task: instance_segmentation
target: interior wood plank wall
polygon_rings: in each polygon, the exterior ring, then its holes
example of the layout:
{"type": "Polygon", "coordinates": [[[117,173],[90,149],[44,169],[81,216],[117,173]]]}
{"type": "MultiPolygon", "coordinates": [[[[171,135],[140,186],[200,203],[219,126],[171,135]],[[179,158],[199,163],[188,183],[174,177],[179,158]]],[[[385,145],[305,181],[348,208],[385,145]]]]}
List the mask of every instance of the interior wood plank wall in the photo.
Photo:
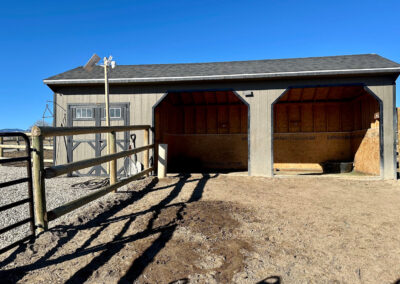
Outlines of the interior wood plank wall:
{"type": "Polygon", "coordinates": [[[189,170],[193,171],[210,169],[227,170],[246,170],[248,161],[248,145],[247,141],[248,115],[248,108],[231,92],[202,92],[186,93],[170,93],[159,105],[155,110],[155,119],[156,143],[165,143],[169,144],[168,158],[170,171],[176,171],[189,170]]]}
{"type": "Polygon", "coordinates": [[[248,118],[247,114],[248,110],[246,105],[197,106],[176,106],[166,103],[161,103],[159,107],[156,108],[155,115],[159,120],[159,124],[157,128],[157,134],[162,135],[162,129],[165,133],[184,134],[247,134],[247,130],[248,118]]]}
{"type": "Polygon", "coordinates": [[[376,134],[377,129],[375,114],[379,113],[379,103],[370,95],[361,89],[355,88],[342,87],[340,88],[321,88],[317,91],[313,88],[298,89],[288,92],[283,99],[274,105],[274,162],[283,167],[293,168],[295,163],[300,168],[304,169],[304,165],[299,164],[306,164],[315,169],[315,162],[317,166],[321,163],[330,160],[354,161],[355,169],[370,174],[379,174],[379,135],[376,134]]]}
{"type": "Polygon", "coordinates": [[[352,131],[366,129],[370,128],[370,124],[375,121],[374,114],[379,112],[379,105],[377,101],[368,94],[350,102],[332,102],[328,103],[324,102],[305,103],[299,102],[287,104],[275,104],[274,109],[274,133],[319,132],[331,132],[352,131]]]}

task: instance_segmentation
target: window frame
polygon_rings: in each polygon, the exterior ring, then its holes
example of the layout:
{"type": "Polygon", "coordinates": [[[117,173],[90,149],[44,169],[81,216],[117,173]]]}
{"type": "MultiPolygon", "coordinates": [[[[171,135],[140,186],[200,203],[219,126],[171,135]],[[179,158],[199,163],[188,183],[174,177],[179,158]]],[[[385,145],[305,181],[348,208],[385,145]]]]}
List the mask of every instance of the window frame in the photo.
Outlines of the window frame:
{"type": "MultiPolygon", "coordinates": [[[[123,114],[123,107],[119,106],[113,106],[109,108],[110,114],[110,120],[122,120],[124,119],[123,114]],[[119,112],[119,116],[112,116],[111,112],[113,109],[113,111],[118,110],[119,112]]],[[[101,120],[105,120],[105,107],[102,107],[101,110],[101,120]]]]}
{"type": "Polygon", "coordinates": [[[76,120],[93,120],[95,117],[94,111],[94,107],[86,106],[75,106],[74,109],[74,114],[73,119],[76,120]],[[91,114],[91,116],[89,116],[87,115],[88,111],[89,110],[91,114]],[[84,110],[86,114],[84,117],[83,114],[83,110],[84,110]],[[78,118],[78,114],[79,112],[79,116],[78,118]]]}

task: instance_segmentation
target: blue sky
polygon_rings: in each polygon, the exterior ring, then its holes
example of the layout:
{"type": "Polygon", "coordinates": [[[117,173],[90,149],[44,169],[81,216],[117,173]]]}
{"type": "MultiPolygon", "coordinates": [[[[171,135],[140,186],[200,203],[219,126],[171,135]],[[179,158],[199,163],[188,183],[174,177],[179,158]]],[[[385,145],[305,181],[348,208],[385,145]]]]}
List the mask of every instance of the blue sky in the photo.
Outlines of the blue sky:
{"type": "Polygon", "coordinates": [[[102,56],[112,54],[118,64],[136,64],[221,61],[301,57],[369,53],[376,53],[400,63],[400,0],[329,1],[267,0],[259,1],[211,0],[191,1],[140,1],[132,0],[127,1],[3,1],[0,13],[0,47],[2,58],[0,93],[1,97],[0,128],[27,128],[42,117],[47,100],[52,100],[52,91],[42,83],[43,79],[84,64],[94,52],[102,56]]]}

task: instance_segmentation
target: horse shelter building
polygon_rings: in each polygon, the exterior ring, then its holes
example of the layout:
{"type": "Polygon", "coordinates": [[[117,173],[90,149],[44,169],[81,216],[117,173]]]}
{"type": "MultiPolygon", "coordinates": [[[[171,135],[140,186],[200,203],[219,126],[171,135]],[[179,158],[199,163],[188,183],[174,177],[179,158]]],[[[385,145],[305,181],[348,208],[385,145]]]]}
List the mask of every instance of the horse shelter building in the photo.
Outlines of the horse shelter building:
{"type": "MultiPolygon", "coordinates": [[[[400,65],[376,54],[268,60],[203,63],[138,65],[121,65],[109,71],[111,125],[152,125],[151,142],[168,144],[168,172],[247,171],[250,176],[272,176],[279,171],[301,170],[310,171],[321,170],[327,161],[351,162],[355,171],[390,179],[397,179],[396,151],[397,123],[395,83],[400,71],[400,65]]],[[[105,126],[104,112],[104,72],[102,66],[96,66],[90,73],[79,67],[43,80],[54,93],[54,126],[105,126]]],[[[106,138],[101,133],[69,137],[57,137],[54,144],[54,158],[56,165],[106,154],[106,138]]],[[[118,150],[127,149],[131,142],[129,133],[119,133],[117,139],[118,150]]],[[[105,166],[98,166],[75,174],[82,175],[101,175],[106,173],[105,166]]],[[[119,175],[126,175],[126,161],[119,161],[119,175]]],[[[141,146],[144,138],[138,133],[135,146],[141,146]]]]}

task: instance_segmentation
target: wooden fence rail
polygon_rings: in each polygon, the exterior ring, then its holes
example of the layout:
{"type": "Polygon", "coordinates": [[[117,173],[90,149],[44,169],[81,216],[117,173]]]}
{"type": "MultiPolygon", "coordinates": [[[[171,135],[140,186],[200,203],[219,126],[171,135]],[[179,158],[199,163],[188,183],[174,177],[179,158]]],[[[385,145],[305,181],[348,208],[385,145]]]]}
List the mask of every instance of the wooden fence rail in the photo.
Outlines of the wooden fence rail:
{"type": "Polygon", "coordinates": [[[48,212],[47,213],[48,221],[52,221],[80,207],[105,195],[135,180],[136,180],[146,174],[150,173],[154,169],[151,167],[137,174],[131,176],[123,180],[111,185],[105,187],[85,196],[78,199],[65,204],[48,212]]]}
{"type": "Polygon", "coordinates": [[[145,146],[129,150],[122,151],[114,154],[110,154],[103,156],[79,161],[47,168],[44,170],[45,178],[47,179],[56,177],[65,174],[82,169],[94,166],[121,158],[134,154],[153,148],[154,144],[145,146]]]}
{"type": "Polygon", "coordinates": [[[148,125],[131,125],[129,126],[113,126],[91,127],[39,127],[35,126],[32,128],[31,135],[34,136],[50,137],[55,136],[65,136],[72,135],[91,134],[104,133],[119,132],[141,130],[149,130],[151,127],[148,125]]]}
{"type": "MultiPolygon", "coordinates": [[[[21,141],[18,139],[4,139],[4,137],[0,137],[0,159],[6,159],[5,155],[4,154],[4,149],[17,149],[18,151],[26,148],[26,146],[19,143],[24,142],[23,140],[21,141]],[[18,144],[9,144],[7,143],[14,142],[18,144]]],[[[54,149],[52,145],[51,146],[52,140],[53,139],[46,138],[48,145],[44,145],[43,148],[44,150],[48,150],[52,151],[54,149]]],[[[44,159],[44,162],[49,163],[54,163],[54,159],[44,159]]],[[[31,136],[31,133],[24,133],[28,136],[31,136]]]]}
{"type": "Polygon", "coordinates": [[[49,127],[33,127],[31,132],[33,153],[33,171],[34,197],[35,201],[34,206],[36,225],[38,233],[48,229],[48,221],[53,221],[61,216],[74,210],[106,194],[116,190],[121,187],[143,176],[149,175],[155,169],[149,166],[149,150],[154,149],[154,145],[149,143],[149,132],[151,128],[149,125],[133,125],[131,126],[88,127],[73,127],[69,128],[49,127]],[[56,177],[73,171],[93,166],[100,165],[106,162],[110,162],[110,185],[100,189],[90,194],[60,206],[50,211],[46,211],[45,186],[45,179],[56,177]],[[108,133],[109,137],[109,154],[104,156],[79,161],[71,163],[44,168],[44,148],[43,141],[45,137],[90,134],[95,133],[108,133]],[[144,152],[144,170],[123,180],[118,181],[116,163],[117,159],[126,157],[139,152],[144,152]],[[116,132],[131,131],[137,130],[144,130],[144,140],[145,146],[116,153],[116,132]]]}

